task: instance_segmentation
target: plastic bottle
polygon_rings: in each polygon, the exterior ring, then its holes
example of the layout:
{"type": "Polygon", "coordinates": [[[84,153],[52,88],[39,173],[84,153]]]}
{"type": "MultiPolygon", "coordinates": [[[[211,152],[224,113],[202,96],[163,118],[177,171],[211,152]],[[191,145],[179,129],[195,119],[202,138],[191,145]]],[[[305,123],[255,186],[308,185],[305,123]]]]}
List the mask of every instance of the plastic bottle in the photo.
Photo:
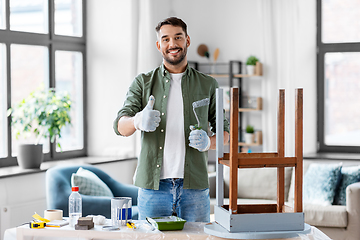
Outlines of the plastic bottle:
{"type": "Polygon", "coordinates": [[[79,187],[75,186],[73,187],[72,188],[72,192],[69,197],[69,224],[72,228],[73,227],[76,225],[79,218],[82,217],[82,200],[81,196],[78,191],[79,191],[79,187]]]}

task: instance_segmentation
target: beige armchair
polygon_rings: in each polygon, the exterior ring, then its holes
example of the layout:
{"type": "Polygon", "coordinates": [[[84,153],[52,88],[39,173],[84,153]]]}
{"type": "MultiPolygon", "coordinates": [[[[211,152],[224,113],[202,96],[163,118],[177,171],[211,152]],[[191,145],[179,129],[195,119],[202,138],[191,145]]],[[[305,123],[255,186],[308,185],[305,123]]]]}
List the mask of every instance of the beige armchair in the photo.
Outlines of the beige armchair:
{"type": "Polygon", "coordinates": [[[326,234],[330,237],[335,240],[360,240],[360,182],[349,185],[346,190],[346,196],[347,206],[339,206],[335,205],[326,207],[312,206],[305,206],[305,222],[311,225],[315,226],[326,234]]]}

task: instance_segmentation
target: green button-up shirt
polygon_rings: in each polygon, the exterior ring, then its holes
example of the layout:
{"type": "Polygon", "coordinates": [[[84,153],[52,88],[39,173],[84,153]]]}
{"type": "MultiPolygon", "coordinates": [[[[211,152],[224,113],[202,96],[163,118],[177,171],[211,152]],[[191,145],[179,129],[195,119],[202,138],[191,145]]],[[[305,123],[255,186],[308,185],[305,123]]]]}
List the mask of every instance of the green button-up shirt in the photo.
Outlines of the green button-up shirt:
{"type": "MultiPolygon", "coordinates": [[[[135,175],[135,185],[142,188],[153,189],[158,190],[163,159],[163,155],[165,139],[167,106],[171,79],[170,74],[163,65],[145,74],[141,74],[136,77],[132,83],[127,93],[123,106],[119,111],[117,117],[114,122],[113,127],[116,134],[121,135],[117,129],[118,121],[122,116],[127,116],[132,117],[146,106],[150,95],[155,97],[154,109],[160,111],[161,123],[154,132],[141,132],[141,150],[135,175]]],[[[216,95],[215,91],[218,87],[218,83],[215,79],[192,68],[188,65],[184,74],[183,74],[181,83],[183,102],[184,115],[185,147],[186,145],[185,154],[184,177],[183,187],[187,189],[204,189],[209,187],[207,169],[207,152],[201,152],[189,146],[189,138],[190,129],[188,126],[198,124],[192,108],[192,103],[206,98],[210,99],[210,105],[200,107],[195,110],[198,116],[200,124],[206,130],[209,122],[212,131],[216,132],[216,95]]],[[[229,122],[224,118],[224,129],[229,132],[229,122]]]]}

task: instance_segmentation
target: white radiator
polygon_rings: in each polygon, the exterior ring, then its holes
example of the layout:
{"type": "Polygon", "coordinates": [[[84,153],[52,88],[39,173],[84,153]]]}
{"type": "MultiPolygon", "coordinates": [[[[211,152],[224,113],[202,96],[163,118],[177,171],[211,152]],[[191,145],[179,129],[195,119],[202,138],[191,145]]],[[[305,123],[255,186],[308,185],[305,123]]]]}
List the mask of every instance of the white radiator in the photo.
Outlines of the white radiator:
{"type": "Polygon", "coordinates": [[[42,216],[46,207],[45,180],[45,172],[40,172],[36,173],[10,177],[0,179],[0,238],[3,240],[4,233],[6,229],[15,227],[32,220],[32,216],[36,211],[42,216]]]}

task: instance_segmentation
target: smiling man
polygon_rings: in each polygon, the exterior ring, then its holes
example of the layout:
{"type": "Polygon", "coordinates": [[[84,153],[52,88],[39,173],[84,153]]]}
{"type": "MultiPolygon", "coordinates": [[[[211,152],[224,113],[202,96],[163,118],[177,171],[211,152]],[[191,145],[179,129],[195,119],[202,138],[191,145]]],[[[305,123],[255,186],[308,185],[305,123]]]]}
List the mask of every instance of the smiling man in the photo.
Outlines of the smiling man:
{"type": "MultiPolygon", "coordinates": [[[[123,106],[119,111],[113,126],[117,135],[130,136],[137,130],[141,131],[141,150],[134,178],[136,186],[140,187],[138,197],[139,218],[143,220],[147,217],[155,217],[175,215],[192,222],[197,221],[210,222],[210,209],[209,188],[207,169],[207,150],[216,148],[216,135],[209,137],[207,131],[209,124],[212,131],[215,131],[216,120],[215,111],[217,81],[213,78],[197,71],[189,66],[187,60],[187,49],[190,45],[190,38],[187,33],[187,25],[179,18],[171,17],[159,23],[156,28],[157,38],[156,46],[163,58],[163,64],[152,71],[138,75],[132,83],[127,93],[123,106]],[[191,105],[200,100],[203,104],[195,110],[200,124],[195,128],[197,121],[191,105]]],[[[223,134],[225,143],[229,138],[229,126],[228,121],[224,119],[225,132],[223,134]]]]}
{"type": "Polygon", "coordinates": [[[187,54],[187,48],[190,44],[190,38],[181,26],[165,25],[157,26],[156,30],[158,35],[158,40],[156,43],[158,50],[162,53],[164,61],[165,68],[167,68],[170,72],[177,73],[184,72],[187,64],[186,56],[187,54]]]}

